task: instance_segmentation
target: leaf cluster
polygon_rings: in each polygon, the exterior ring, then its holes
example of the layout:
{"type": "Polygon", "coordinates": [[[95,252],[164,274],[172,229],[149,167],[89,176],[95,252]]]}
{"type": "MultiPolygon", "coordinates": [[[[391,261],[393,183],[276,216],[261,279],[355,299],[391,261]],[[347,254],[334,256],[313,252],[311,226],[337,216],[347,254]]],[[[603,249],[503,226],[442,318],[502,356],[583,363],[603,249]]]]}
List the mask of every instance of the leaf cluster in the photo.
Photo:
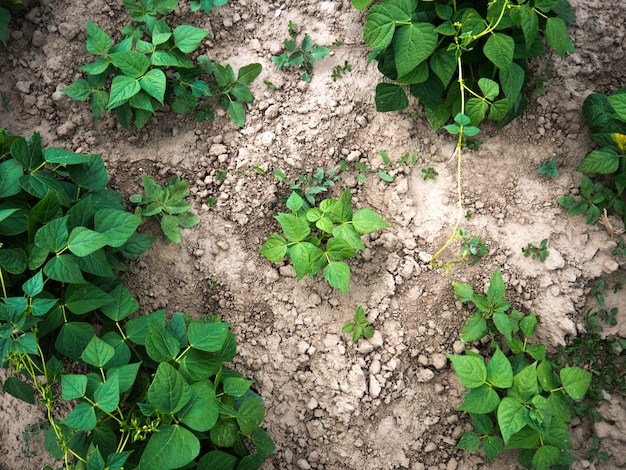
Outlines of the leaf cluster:
{"type": "Polygon", "coordinates": [[[145,195],[135,194],[130,197],[130,201],[137,205],[134,213],[144,218],[155,218],[159,224],[167,242],[181,243],[180,229],[193,227],[200,222],[199,217],[190,211],[192,204],[184,199],[189,195],[188,190],[188,181],[175,177],[163,187],[159,185],[150,176],[144,175],[142,179],[145,195]]]}
{"type": "Polygon", "coordinates": [[[593,224],[598,221],[603,211],[612,209],[623,218],[626,210],[626,203],[624,191],[626,187],[626,88],[622,88],[608,96],[597,93],[589,95],[583,103],[583,117],[588,125],[592,138],[599,148],[590,152],[575,170],[585,173],[581,178],[580,190],[581,196],[577,198],[570,196],[561,196],[558,200],[559,204],[568,210],[568,214],[572,216],[586,214],[586,224],[593,224]]]}
{"type": "Polygon", "coordinates": [[[525,316],[514,310],[509,313],[510,304],[504,300],[505,288],[500,271],[496,270],[491,279],[486,296],[475,294],[469,284],[453,283],[455,295],[461,302],[472,302],[478,311],[469,318],[461,337],[464,342],[479,340],[488,334],[493,341],[496,332],[503,335],[511,354],[508,358],[497,343],[493,343],[494,354],[489,358],[467,350],[464,355],[448,355],[462,384],[469,389],[459,409],[470,413],[474,429],[464,433],[458,443],[457,448],[476,451],[482,446],[488,461],[495,459],[503,449],[519,449],[518,460],[523,467],[545,470],[553,466],[569,464],[575,460],[567,451],[572,447],[567,425],[571,420],[573,408],[570,400],[579,401],[583,399],[591,381],[591,373],[577,367],[563,367],[557,372],[547,357],[544,345],[530,346],[527,341],[535,335],[537,319],[534,313],[525,316]]]}
{"type": "Polygon", "coordinates": [[[384,112],[401,110],[409,106],[406,89],[423,104],[426,116],[434,129],[441,127],[461,111],[467,114],[475,127],[486,117],[504,125],[523,112],[528,102],[522,91],[527,80],[529,59],[546,54],[545,42],[561,56],[574,50],[565,29],[574,21],[574,15],[568,0],[480,0],[471,2],[386,0],[372,4],[372,0],[351,0],[356,9],[368,9],[363,34],[364,41],[373,49],[370,60],[377,60],[379,71],[389,80],[378,84],[375,95],[377,110],[384,112]],[[461,95],[469,93],[470,97],[464,104],[461,95]]]}
{"type": "Polygon", "coordinates": [[[334,66],[331,72],[331,77],[333,81],[334,82],[341,78],[347,73],[352,71],[352,67],[350,63],[346,60],[345,60],[343,65],[339,65],[334,66]]]}
{"type": "Polygon", "coordinates": [[[368,320],[366,319],[363,307],[359,305],[355,312],[353,320],[345,323],[342,328],[342,333],[351,334],[352,336],[352,341],[356,343],[361,337],[368,339],[372,338],[375,332],[374,327],[370,326],[368,320]]]}
{"type": "Polygon", "coordinates": [[[559,172],[557,168],[557,164],[556,160],[552,159],[542,165],[538,170],[539,173],[545,175],[545,177],[549,179],[559,176],[559,172]]]}
{"type": "Polygon", "coordinates": [[[290,189],[306,200],[307,204],[315,207],[316,201],[315,197],[320,194],[326,192],[333,187],[339,178],[341,170],[338,166],[330,170],[326,173],[323,168],[317,168],[314,174],[298,175],[296,181],[290,184],[290,189]]]}
{"type": "Polygon", "coordinates": [[[549,241],[546,237],[546,239],[541,240],[539,248],[532,243],[528,243],[527,247],[522,247],[522,252],[525,258],[530,256],[532,260],[538,260],[543,263],[547,258],[549,256],[549,252],[547,247],[549,241]]]}
{"type": "Polygon", "coordinates": [[[286,203],[289,213],[280,213],[275,217],[280,225],[284,236],[277,234],[271,235],[264,244],[260,253],[272,262],[281,262],[287,256],[294,266],[298,281],[306,275],[314,277],[320,272],[330,285],[338,289],[347,297],[350,274],[350,267],[344,260],[356,257],[359,251],[365,249],[360,236],[389,226],[374,210],[363,208],[353,212],[350,189],[343,192],[339,199],[327,199],[320,201],[319,206],[309,207],[304,199],[296,192],[292,192],[286,203]]]}
{"type": "Polygon", "coordinates": [[[600,417],[596,410],[604,399],[605,393],[626,396],[626,370],[624,366],[624,350],[626,350],[626,341],[622,338],[604,335],[601,321],[610,326],[616,325],[617,307],[608,311],[602,308],[596,311],[589,309],[584,317],[585,331],[581,333],[567,345],[561,348],[559,355],[555,360],[555,364],[559,367],[575,366],[584,368],[592,372],[592,377],[590,387],[584,402],[577,404],[576,411],[578,415],[587,415],[592,423],[598,421],[600,417]]]}
{"type": "Polygon", "coordinates": [[[175,112],[184,113],[196,109],[196,120],[213,119],[215,106],[219,105],[225,108],[230,119],[241,128],[245,125],[245,104],[255,100],[248,86],[261,73],[261,65],[256,63],[243,66],[236,74],[230,65],[223,66],[202,55],[194,62],[190,56],[210,32],[190,25],[180,25],[172,30],[162,15],[170,14],[178,4],[178,0],[144,1],[124,0],[124,6],[131,13],[134,23],[122,29],[122,40],[115,44],[109,35],[91,21],[87,23],[87,51],[98,59],[81,67],[87,76],[76,81],[62,91],[76,101],[89,101],[94,118],[99,119],[105,111],[114,111],[121,126],[127,130],[132,124],[141,129],[157,111],[167,105],[175,112]]]}
{"type": "Polygon", "coordinates": [[[133,315],[140,309],[137,301],[123,283],[119,273],[128,270],[127,261],[138,257],[153,244],[154,238],[137,232],[143,218],[124,209],[122,193],[107,189],[107,173],[100,155],[74,153],[62,148],[43,148],[38,133],[28,140],[0,131],[0,362],[11,371],[2,389],[33,405],[37,395],[51,423],[45,434],[45,447],[54,458],[63,459],[68,470],[211,468],[258,468],[275,447],[269,437],[259,426],[265,413],[260,397],[250,389],[251,382],[223,364],[232,360],[236,352],[235,339],[227,324],[214,317],[194,321],[179,313],[167,320],[164,310],[148,315],[133,315]],[[65,417],[56,417],[56,401],[73,401],[73,408],[65,417]]]}
{"type": "Polygon", "coordinates": [[[8,32],[8,27],[11,17],[11,12],[22,10],[26,9],[21,0],[0,0],[0,40],[6,47],[6,43],[8,32]]]}
{"type": "Polygon", "coordinates": [[[471,236],[463,230],[459,228],[459,236],[461,239],[461,256],[463,261],[469,259],[472,266],[476,264],[480,259],[488,254],[488,249],[481,236],[471,236]]]}
{"type": "Polygon", "coordinates": [[[297,37],[299,33],[299,28],[296,23],[289,21],[288,28],[288,32],[290,37],[284,40],[284,44],[285,52],[277,56],[272,56],[272,61],[279,68],[297,67],[302,73],[301,79],[307,83],[311,81],[314,63],[321,60],[329,55],[329,49],[324,46],[314,46],[310,35],[305,35],[298,47],[297,37]]]}
{"type": "Polygon", "coordinates": [[[226,5],[228,2],[228,0],[192,0],[190,4],[190,9],[195,12],[202,8],[206,13],[210,13],[213,7],[218,7],[226,5]]]}

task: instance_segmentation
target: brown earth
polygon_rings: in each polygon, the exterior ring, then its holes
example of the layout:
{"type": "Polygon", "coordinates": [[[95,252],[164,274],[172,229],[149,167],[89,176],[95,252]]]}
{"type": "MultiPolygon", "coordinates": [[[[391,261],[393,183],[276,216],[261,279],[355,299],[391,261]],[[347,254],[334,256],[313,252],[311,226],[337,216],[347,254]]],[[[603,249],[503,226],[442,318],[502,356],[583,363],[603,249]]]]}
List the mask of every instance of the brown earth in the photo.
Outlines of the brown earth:
{"type": "MultiPolygon", "coordinates": [[[[120,2],[55,0],[35,4],[11,21],[9,47],[0,53],[0,87],[14,112],[0,109],[0,126],[22,135],[41,132],[44,144],[103,155],[114,187],[129,196],[140,189],[141,174],[149,174],[164,183],[176,175],[189,180],[199,225],[185,232],[180,246],[157,242],[135,265],[127,282],[146,313],[162,307],[196,316],[215,312],[231,323],[239,344],[236,367],[254,381],[268,408],[264,425],[278,446],[265,469],[494,469],[517,468],[514,455],[505,454],[489,465],[482,455],[455,450],[459,436],[470,427],[466,415],[455,410],[465,393],[443,353],[463,351],[459,333],[470,311],[454,299],[451,281],[468,282],[480,291],[497,267],[502,270],[512,305],[525,312],[535,310],[540,320],[539,339],[554,350],[581,332],[590,289],[601,276],[609,286],[624,280],[624,266],[609,254],[615,242],[602,226],[587,226],[581,217],[569,218],[556,201],[557,196],[576,193],[580,176],[574,169],[593,146],[581,117],[581,103],[590,92],[608,93],[626,85],[625,15],[622,0],[571,0],[577,19],[569,33],[578,51],[561,61],[551,55],[537,64],[537,77],[549,78],[524,115],[502,130],[486,123],[479,137],[485,144],[465,154],[462,174],[464,205],[473,215],[461,228],[486,240],[490,253],[476,265],[457,264],[448,273],[430,267],[429,258],[450,235],[456,214],[456,162],[452,157],[454,142],[443,132],[433,133],[425,119],[404,113],[379,114],[374,107],[374,87],[381,77],[374,66],[365,68],[369,51],[361,39],[364,16],[344,0],[314,2],[238,0],[207,14],[190,12],[186,3],[175,12],[174,21],[213,30],[200,49],[212,58],[235,67],[259,61],[264,70],[252,87],[257,100],[249,106],[246,128],[239,129],[221,112],[214,122],[194,123],[193,116],[161,113],[141,131],[123,132],[111,115],[95,122],[86,104],[73,101],[59,91],[81,76],[78,67],[89,60],[85,47],[87,18],[114,36],[130,20],[120,2]],[[354,169],[342,175],[336,191],[351,187],[355,206],[374,208],[390,223],[390,228],[365,238],[367,250],[353,262],[349,298],[333,290],[321,279],[296,280],[292,266],[271,264],[258,253],[265,239],[279,228],[272,216],[285,209],[280,201],[290,190],[271,175],[278,168],[291,179],[320,167],[329,170],[343,161],[367,163],[371,170],[383,169],[380,149],[397,162],[407,152],[416,152],[418,162],[385,169],[396,179],[389,184],[372,173],[361,184],[354,169]],[[319,44],[330,45],[333,55],[316,64],[311,84],[300,81],[298,72],[277,70],[270,58],[281,51],[289,20],[294,21],[319,44]],[[340,329],[361,304],[380,335],[354,346],[340,329]],[[523,257],[521,248],[549,237],[550,255],[544,264],[523,257]],[[556,159],[561,176],[548,180],[536,170],[549,159],[556,159]],[[353,71],[333,83],[330,70],[348,60],[353,71]],[[424,182],[421,169],[433,166],[439,176],[424,182]],[[264,79],[276,85],[275,91],[263,84],[264,79]]],[[[571,468],[626,468],[626,415],[623,398],[608,396],[600,411],[605,419],[593,427],[584,420],[575,420],[572,430],[574,452],[581,460],[571,468]],[[613,455],[609,463],[595,464],[584,460],[593,435],[601,436],[601,447],[613,455]]],[[[50,461],[41,445],[42,434],[31,427],[42,420],[40,407],[25,405],[4,394],[0,396],[0,469],[38,469],[50,461]]],[[[626,291],[607,295],[607,306],[621,308],[617,326],[604,331],[626,337],[626,291]]],[[[458,256],[458,242],[442,256],[450,260],[458,256]]]]}

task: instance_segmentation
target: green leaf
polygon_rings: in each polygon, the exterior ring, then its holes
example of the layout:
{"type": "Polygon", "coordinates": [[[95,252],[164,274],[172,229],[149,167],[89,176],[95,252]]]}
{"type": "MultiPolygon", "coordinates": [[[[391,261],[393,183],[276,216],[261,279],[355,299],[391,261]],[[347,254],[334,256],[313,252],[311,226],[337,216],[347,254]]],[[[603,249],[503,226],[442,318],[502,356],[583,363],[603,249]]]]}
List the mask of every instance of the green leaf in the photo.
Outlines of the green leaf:
{"type": "Polygon", "coordinates": [[[326,253],[329,259],[335,261],[343,261],[341,260],[352,258],[356,256],[356,252],[352,249],[346,241],[339,238],[331,238],[328,242],[326,248],[326,253]]]}
{"type": "Polygon", "coordinates": [[[155,50],[151,57],[151,61],[152,65],[159,67],[173,67],[194,68],[194,63],[187,57],[179,51],[173,50],[175,51],[155,50]]]}
{"type": "Polygon", "coordinates": [[[61,252],[67,245],[69,234],[67,224],[68,217],[66,216],[54,220],[43,226],[36,232],[34,240],[35,244],[40,247],[51,252],[61,252]]]}
{"type": "Polygon", "coordinates": [[[117,377],[118,384],[120,393],[124,393],[131,389],[135,382],[139,368],[143,364],[138,362],[139,363],[127,364],[122,366],[109,368],[106,373],[107,380],[112,380],[114,376],[117,377]]]}
{"type": "MultiPolygon", "coordinates": [[[[368,12],[366,21],[363,32],[363,39],[372,49],[383,50],[392,42],[395,30],[395,21],[392,9],[385,8],[390,4],[388,2],[386,5],[380,4],[376,4],[371,7],[368,12]]],[[[410,21],[409,17],[404,21],[410,21]]]]}
{"type": "Polygon", "coordinates": [[[493,460],[499,455],[502,450],[504,446],[502,438],[498,436],[487,436],[483,441],[483,448],[488,461],[489,463],[493,460]]]}
{"type": "Polygon", "coordinates": [[[62,148],[50,147],[45,149],[43,154],[46,162],[51,163],[58,163],[62,164],[71,165],[85,163],[90,162],[91,156],[87,154],[73,152],[62,148]]]}
{"type": "Polygon", "coordinates": [[[444,87],[448,86],[456,70],[457,62],[454,51],[449,51],[440,47],[432,56],[429,61],[430,68],[441,81],[444,87]]]}
{"type": "Polygon", "coordinates": [[[526,338],[530,338],[534,336],[537,324],[537,318],[535,312],[531,313],[520,320],[519,325],[521,330],[523,334],[526,338]]]}
{"type": "Polygon", "coordinates": [[[438,35],[433,25],[429,23],[412,23],[409,25],[403,25],[397,28],[393,40],[393,45],[395,53],[395,62],[398,75],[399,78],[406,76],[416,67],[430,56],[434,52],[437,45],[438,35]]]}
{"type": "Polygon", "coordinates": [[[138,80],[135,78],[123,75],[118,75],[113,78],[111,88],[109,102],[108,101],[107,109],[111,110],[120,106],[127,102],[130,98],[139,92],[141,88],[138,80]]]}
{"type": "Polygon", "coordinates": [[[152,45],[156,46],[167,42],[172,35],[172,33],[169,27],[163,18],[161,18],[155,22],[154,26],[152,30],[152,45]]]}
{"type": "Polygon", "coordinates": [[[191,388],[184,378],[173,366],[165,362],[161,362],[158,367],[154,379],[148,389],[147,396],[148,403],[163,413],[174,414],[181,410],[187,404],[191,398],[191,388]]]}
{"type": "Polygon", "coordinates": [[[498,83],[494,81],[487,78],[481,78],[478,82],[479,87],[483,94],[486,99],[491,100],[495,99],[499,94],[500,91],[498,83]]]}
{"type": "Polygon", "coordinates": [[[109,295],[112,299],[112,301],[100,307],[100,309],[106,316],[115,321],[121,321],[129,315],[137,311],[139,307],[139,305],[137,301],[123,284],[119,284],[116,288],[109,292],[109,295]]]}
{"type": "Polygon", "coordinates": [[[372,2],[374,0],[350,0],[353,6],[358,10],[363,10],[369,6],[372,2]]]}
{"type": "Polygon", "coordinates": [[[348,287],[350,275],[350,267],[345,263],[342,262],[330,261],[323,271],[323,275],[330,285],[338,289],[346,296],[348,296],[348,287]]]}
{"type": "Polygon", "coordinates": [[[148,354],[155,362],[164,362],[174,360],[180,351],[180,342],[164,327],[160,318],[156,317],[148,320],[148,334],[145,338],[145,346],[148,354]]]}
{"type": "Polygon", "coordinates": [[[510,389],[508,395],[514,397],[522,403],[530,403],[533,397],[534,397],[540,393],[540,389],[537,376],[537,362],[529,365],[515,375],[513,382],[514,387],[510,389]]]}
{"type": "Polygon", "coordinates": [[[205,432],[211,429],[217,421],[219,416],[219,409],[214,388],[210,381],[204,381],[191,384],[190,389],[191,395],[188,403],[176,414],[179,420],[194,431],[205,432]]]}
{"type": "Polygon", "coordinates": [[[87,24],[87,34],[88,36],[86,44],[86,48],[89,53],[95,55],[103,55],[110,51],[113,44],[111,38],[106,33],[88,19],[87,24]]]}
{"type": "Polygon", "coordinates": [[[66,356],[73,359],[78,360],[86,347],[94,336],[95,334],[93,328],[90,324],[83,322],[68,322],[63,325],[56,340],[55,345],[56,349],[61,353],[66,356]]]}
{"type": "Polygon", "coordinates": [[[473,295],[474,294],[473,289],[471,285],[466,283],[461,283],[453,281],[452,283],[454,290],[455,297],[462,302],[468,302],[472,301],[473,295]]]}
{"type": "Polygon", "coordinates": [[[200,452],[200,443],[197,437],[190,431],[178,425],[161,425],[158,432],[152,434],[144,450],[139,463],[138,470],[150,470],[158,468],[160,470],[171,470],[185,466],[193,460],[200,452]]]}
{"type": "Polygon", "coordinates": [[[249,396],[242,402],[238,409],[238,413],[236,419],[240,429],[241,433],[247,436],[251,435],[259,426],[263,420],[264,416],[264,408],[260,400],[252,396],[249,396]]]}
{"type": "Polygon", "coordinates": [[[621,120],[626,122],[626,93],[617,93],[617,92],[607,97],[608,104],[611,106],[619,118],[621,120]]]}
{"type": "Polygon", "coordinates": [[[620,158],[615,151],[609,148],[604,148],[599,150],[594,150],[585,157],[585,158],[576,169],[576,171],[587,173],[608,174],[616,172],[619,168],[620,158]]]}
{"type": "Polygon", "coordinates": [[[352,224],[342,224],[334,227],[332,231],[332,235],[337,238],[344,240],[353,250],[363,250],[364,246],[360,237],[360,235],[356,230],[352,224]]]}
{"type": "Polygon", "coordinates": [[[108,331],[101,336],[101,339],[114,348],[115,353],[113,357],[104,365],[103,369],[118,368],[128,364],[131,358],[131,352],[129,347],[120,334],[116,331],[108,331]]]}
{"type": "Polygon", "coordinates": [[[145,74],[139,81],[140,87],[163,105],[166,86],[166,77],[163,71],[159,69],[152,69],[145,74]]]}
{"type": "Polygon", "coordinates": [[[591,372],[578,368],[573,367],[571,368],[563,368],[560,372],[561,381],[566,392],[573,400],[578,401],[583,399],[591,382],[591,372]]]}
{"type": "Polygon", "coordinates": [[[501,70],[509,70],[513,61],[515,45],[514,39],[504,33],[493,33],[486,42],[483,49],[485,56],[501,70]]]}
{"type": "Polygon", "coordinates": [[[253,82],[256,78],[262,71],[262,66],[258,63],[252,63],[240,68],[238,71],[237,81],[242,84],[249,84],[253,82]]]}
{"type": "Polygon", "coordinates": [[[63,88],[61,91],[71,98],[77,101],[85,101],[89,98],[91,90],[89,83],[84,79],[78,79],[67,87],[63,88]]]}
{"type": "Polygon", "coordinates": [[[287,252],[287,243],[284,238],[276,234],[272,234],[267,240],[264,244],[260,252],[264,256],[269,260],[273,262],[281,262],[284,258],[287,252]]]}
{"type": "Polygon", "coordinates": [[[497,329],[508,341],[511,341],[513,331],[513,327],[510,320],[509,316],[504,313],[495,311],[492,318],[497,329]]]}
{"type": "Polygon", "coordinates": [[[506,445],[511,437],[525,426],[529,415],[529,410],[519,400],[509,397],[504,397],[501,401],[498,407],[497,415],[501,433],[505,444],[506,445]]]}
{"type": "Polygon", "coordinates": [[[478,450],[480,446],[480,438],[475,432],[471,431],[465,431],[459,440],[455,448],[457,449],[461,449],[469,451],[474,452],[478,450]]]}
{"type": "Polygon", "coordinates": [[[484,414],[490,413],[497,409],[500,402],[500,398],[497,392],[491,387],[485,384],[477,388],[472,389],[465,395],[463,403],[458,409],[469,413],[484,414]]]}
{"type": "Polygon", "coordinates": [[[98,408],[105,412],[110,413],[114,412],[119,405],[120,395],[118,377],[114,374],[110,379],[98,386],[94,393],[94,399],[98,408]]]}
{"type": "Polygon", "coordinates": [[[380,229],[389,227],[388,223],[373,210],[365,208],[361,208],[355,212],[352,221],[353,225],[357,232],[364,234],[370,233],[380,229]]]}
{"type": "Polygon", "coordinates": [[[546,25],[544,35],[549,46],[556,50],[560,57],[563,58],[566,52],[576,52],[567,34],[567,27],[564,20],[558,17],[549,17],[546,21],[546,25]]]}
{"type": "Polygon", "coordinates": [[[223,382],[223,387],[224,393],[234,397],[242,397],[250,388],[254,381],[236,377],[227,377],[223,382]]]}
{"type": "Polygon", "coordinates": [[[505,286],[502,277],[500,269],[498,267],[494,272],[490,280],[490,284],[488,288],[487,294],[487,298],[491,304],[495,304],[500,302],[504,299],[505,293],[505,286]]]}
{"type": "Polygon", "coordinates": [[[28,255],[24,250],[17,248],[5,248],[0,250],[0,266],[10,273],[13,274],[21,274],[28,268],[28,255]]]}
{"type": "Polygon", "coordinates": [[[120,69],[125,75],[136,79],[144,75],[150,66],[150,59],[145,55],[139,52],[133,51],[119,51],[121,52],[110,53],[108,56],[114,66],[120,69]]]}
{"type": "Polygon", "coordinates": [[[120,247],[125,244],[134,233],[141,222],[140,217],[122,210],[110,209],[103,209],[96,212],[94,219],[94,227],[96,231],[108,237],[109,240],[108,245],[114,247],[120,247]]]}
{"type": "Polygon", "coordinates": [[[227,108],[227,113],[229,117],[234,123],[240,127],[245,127],[245,110],[244,106],[240,103],[236,101],[230,101],[227,108]]]}
{"type": "Polygon", "coordinates": [[[463,355],[453,355],[447,354],[448,357],[452,363],[459,379],[464,387],[473,389],[480,387],[487,381],[487,368],[482,357],[463,355]]]}
{"type": "Polygon", "coordinates": [[[476,313],[471,315],[463,328],[461,336],[461,341],[465,343],[478,340],[483,338],[488,332],[487,321],[480,313],[476,313]]]}
{"type": "MultiPolygon", "coordinates": [[[[484,119],[489,108],[489,104],[485,101],[478,98],[473,97],[468,99],[466,103],[466,107],[465,111],[473,124],[478,124],[484,119]]],[[[467,127],[464,130],[467,135],[467,127]]]]}
{"type": "Polygon", "coordinates": [[[45,275],[54,280],[65,283],[76,284],[86,284],[86,282],[82,275],[80,268],[71,254],[64,254],[63,255],[53,256],[44,266],[43,271],[45,275]]]}
{"type": "Polygon", "coordinates": [[[82,315],[91,312],[112,301],[111,296],[94,285],[87,283],[81,284],[72,284],[68,286],[65,292],[65,305],[68,310],[77,315],[82,315]]]}
{"type": "Polygon", "coordinates": [[[499,347],[496,347],[496,350],[493,356],[487,365],[487,370],[486,381],[496,388],[507,389],[513,384],[513,370],[511,364],[499,347]]]}
{"type": "Polygon", "coordinates": [[[13,376],[9,376],[6,380],[3,385],[3,390],[13,396],[29,404],[34,405],[35,403],[34,391],[31,385],[13,376]]]}
{"type": "Polygon", "coordinates": [[[85,402],[80,402],[61,422],[62,424],[79,431],[89,431],[95,428],[97,423],[97,420],[94,408],[89,404],[85,402]]]}
{"type": "Polygon", "coordinates": [[[89,255],[107,245],[109,241],[108,237],[102,234],[81,226],[80,226],[73,229],[69,237],[67,244],[70,251],[77,256],[82,257],[89,255]]]}
{"type": "Polygon", "coordinates": [[[532,462],[533,467],[537,470],[547,470],[558,462],[561,454],[561,452],[558,448],[551,446],[543,445],[536,451],[533,457],[532,462]]]}
{"type": "MultiPolygon", "coordinates": [[[[28,142],[22,138],[16,139],[11,145],[10,152],[13,156],[22,166],[28,170],[36,170],[43,162],[43,156],[41,144],[41,137],[39,133],[35,133],[28,142]]],[[[44,194],[40,195],[43,197],[46,194],[44,190],[44,194]]]]}
{"type": "Polygon", "coordinates": [[[191,53],[197,48],[200,43],[209,33],[208,31],[188,25],[180,25],[174,29],[173,35],[176,46],[184,53],[191,53]]]}
{"type": "Polygon", "coordinates": [[[404,109],[408,106],[408,99],[402,86],[388,83],[380,83],[376,85],[375,98],[376,110],[379,112],[385,112],[398,111],[404,109]]]}
{"type": "Polygon", "coordinates": [[[109,100],[109,94],[105,91],[100,90],[96,90],[91,94],[90,107],[95,119],[98,120],[106,109],[107,104],[109,100]]]}
{"type": "Polygon", "coordinates": [[[310,233],[310,228],[308,223],[300,218],[290,214],[284,213],[280,213],[275,217],[280,224],[284,234],[288,242],[296,242],[303,241],[310,233]]]}
{"type": "Polygon", "coordinates": [[[104,190],[108,182],[106,170],[102,159],[99,155],[91,154],[87,156],[89,161],[76,165],[69,165],[67,168],[68,173],[72,179],[79,187],[96,191],[100,191],[104,190]]]}
{"type": "Polygon", "coordinates": [[[217,450],[206,453],[198,463],[197,470],[212,470],[216,469],[231,470],[236,470],[239,462],[238,458],[230,454],[217,450]]]}
{"type": "Polygon", "coordinates": [[[115,352],[114,348],[105,342],[97,336],[93,336],[85,348],[80,358],[87,363],[93,365],[94,367],[101,368],[114,356],[115,352]]]}
{"type": "Polygon", "coordinates": [[[501,87],[503,92],[508,99],[510,103],[516,103],[521,93],[521,91],[525,82],[525,72],[523,68],[516,63],[512,63],[508,69],[500,69],[499,74],[501,87]]]}
{"type": "Polygon", "coordinates": [[[194,321],[189,326],[187,332],[189,344],[190,347],[207,352],[217,352],[222,348],[227,338],[229,329],[229,323],[221,322],[208,323],[204,322],[194,321]]]}

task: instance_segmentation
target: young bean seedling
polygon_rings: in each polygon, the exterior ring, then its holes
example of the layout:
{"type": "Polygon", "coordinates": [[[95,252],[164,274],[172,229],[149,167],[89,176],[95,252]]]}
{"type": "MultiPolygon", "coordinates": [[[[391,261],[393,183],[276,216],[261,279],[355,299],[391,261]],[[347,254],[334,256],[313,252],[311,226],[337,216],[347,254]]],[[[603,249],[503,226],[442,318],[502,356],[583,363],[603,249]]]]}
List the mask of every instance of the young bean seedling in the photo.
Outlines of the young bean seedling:
{"type": "Polygon", "coordinates": [[[470,265],[475,265],[480,259],[488,254],[488,249],[481,236],[471,236],[463,230],[459,228],[459,236],[461,240],[461,254],[462,260],[470,259],[470,265]]]}
{"type": "Polygon", "coordinates": [[[538,170],[539,173],[545,175],[548,179],[559,176],[559,172],[557,168],[557,162],[553,159],[543,164],[538,170]]]}
{"type": "Polygon", "coordinates": [[[538,247],[531,243],[528,243],[527,247],[521,249],[525,258],[530,256],[532,260],[538,260],[543,263],[549,255],[548,247],[549,239],[546,238],[541,241],[539,247],[538,247]]]}
{"type": "Polygon", "coordinates": [[[350,63],[346,60],[343,65],[338,65],[334,66],[331,72],[331,77],[333,81],[334,82],[341,78],[347,73],[352,71],[352,67],[350,63]]]}
{"type": "Polygon", "coordinates": [[[320,271],[331,286],[338,289],[347,297],[350,274],[350,267],[343,261],[354,257],[365,248],[360,236],[389,226],[374,210],[363,208],[353,212],[350,189],[344,191],[339,199],[325,199],[316,206],[310,207],[302,196],[294,191],[286,202],[289,213],[280,213],[276,216],[284,235],[274,234],[269,237],[261,249],[261,254],[273,262],[281,262],[285,257],[290,258],[299,281],[306,275],[315,277],[320,271]]]}
{"type": "Polygon", "coordinates": [[[368,320],[366,319],[363,307],[359,306],[356,310],[353,320],[345,323],[342,329],[342,333],[351,334],[352,336],[352,341],[356,343],[361,337],[368,339],[372,338],[375,332],[374,327],[370,326],[368,320]]]}
{"type": "Polygon", "coordinates": [[[278,56],[273,56],[271,61],[276,64],[278,68],[297,67],[302,73],[301,79],[307,83],[311,81],[314,63],[328,56],[330,52],[328,48],[324,46],[314,46],[310,35],[305,35],[299,47],[296,39],[300,31],[296,23],[289,21],[288,28],[288,33],[290,38],[285,39],[284,46],[286,51],[278,56]]]}

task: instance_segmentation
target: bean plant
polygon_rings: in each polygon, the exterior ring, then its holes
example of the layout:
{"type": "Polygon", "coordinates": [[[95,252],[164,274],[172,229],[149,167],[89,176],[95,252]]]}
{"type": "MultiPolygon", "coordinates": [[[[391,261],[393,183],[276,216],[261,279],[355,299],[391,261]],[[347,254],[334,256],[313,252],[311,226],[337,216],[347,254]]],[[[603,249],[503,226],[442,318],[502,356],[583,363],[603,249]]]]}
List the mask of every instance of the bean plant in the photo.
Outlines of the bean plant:
{"type": "Polygon", "coordinates": [[[353,212],[350,190],[346,189],[338,199],[326,199],[321,201],[318,206],[310,207],[297,192],[293,191],[285,204],[290,212],[278,214],[275,218],[279,222],[284,236],[275,233],[269,237],[261,249],[261,254],[273,262],[282,262],[286,256],[292,261],[298,281],[307,275],[315,277],[320,271],[331,286],[338,289],[347,297],[350,274],[350,266],[343,261],[355,257],[364,247],[361,236],[389,226],[374,210],[363,208],[353,212]]]}
{"type": "Polygon", "coordinates": [[[405,88],[423,104],[426,116],[434,129],[444,125],[460,112],[468,116],[473,126],[477,125],[486,117],[506,124],[523,112],[528,102],[522,91],[529,77],[528,64],[529,60],[546,54],[546,43],[562,57],[574,49],[565,29],[574,21],[574,13],[567,0],[481,0],[470,2],[439,0],[430,1],[386,0],[372,4],[372,0],[350,0],[357,9],[368,9],[362,38],[373,50],[369,60],[377,60],[379,71],[389,80],[377,84],[375,97],[377,110],[385,112],[405,109],[409,104],[405,88]]]}
{"type": "Polygon", "coordinates": [[[471,285],[464,283],[453,283],[455,295],[459,301],[474,304],[477,311],[470,316],[463,330],[461,340],[466,343],[481,340],[486,336],[491,339],[490,355],[485,355],[468,350],[463,355],[448,355],[462,384],[469,389],[459,409],[469,413],[474,429],[463,433],[456,447],[474,452],[482,448],[488,460],[492,461],[505,449],[518,449],[518,460],[524,468],[543,470],[553,467],[567,465],[576,459],[568,452],[572,443],[567,429],[575,410],[573,402],[580,402],[585,396],[591,381],[591,372],[577,367],[563,367],[557,370],[547,355],[545,345],[531,345],[538,323],[535,313],[526,315],[511,309],[511,304],[505,300],[505,287],[500,271],[496,270],[491,278],[486,295],[475,294],[471,285]],[[500,335],[505,340],[508,357],[500,343],[500,335]]]}
{"type": "Polygon", "coordinates": [[[87,51],[97,59],[80,67],[88,76],[76,81],[62,91],[73,99],[80,101],[89,101],[94,118],[99,119],[105,111],[114,111],[121,126],[127,130],[132,124],[141,129],[157,111],[167,105],[175,112],[184,113],[196,110],[196,120],[214,119],[214,109],[218,105],[223,107],[232,121],[242,128],[245,124],[245,104],[253,101],[254,97],[248,86],[261,73],[261,65],[257,63],[247,65],[236,71],[229,65],[225,66],[211,60],[205,55],[199,55],[196,62],[189,56],[196,51],[209,31],[189,25],[179,25],[172,30],[163,15],[168,15],[176,8],[179,0],[168,0],[157,2],[136,2],[132,0],[124,0],[124,6],[130,12],[134,22],[122,29],[122,40],[115,44],[110,36],[91,21],[87,23],[87,51]]]}
{"type": "Polygon", "coordinates": [[[121,193],[107,189],[107,174],[101,156],[81,154],[57,147],[43,148],[38,133],[28,140],[0,131],[0,137],[0,348],[0,363],[9,370],[2,389],[28,403],[40,402],[50,425],[45,434],[45,448],[69,470],[258,468],[274,448],[271,438],[259,427],[265,414],[261,399],[251,388],[252,382],[226,365],[236,354],[236,342],[228,324],[211,315],[196,320],[180,312],[168,318],[164,309],[145,316],[119,274],[129,270],[128,261],[138,258],[156,239],[137,231],[143,218],[126,210],[121,193]],[[61,400],[72,410],[59,416],[61,400]]]}

